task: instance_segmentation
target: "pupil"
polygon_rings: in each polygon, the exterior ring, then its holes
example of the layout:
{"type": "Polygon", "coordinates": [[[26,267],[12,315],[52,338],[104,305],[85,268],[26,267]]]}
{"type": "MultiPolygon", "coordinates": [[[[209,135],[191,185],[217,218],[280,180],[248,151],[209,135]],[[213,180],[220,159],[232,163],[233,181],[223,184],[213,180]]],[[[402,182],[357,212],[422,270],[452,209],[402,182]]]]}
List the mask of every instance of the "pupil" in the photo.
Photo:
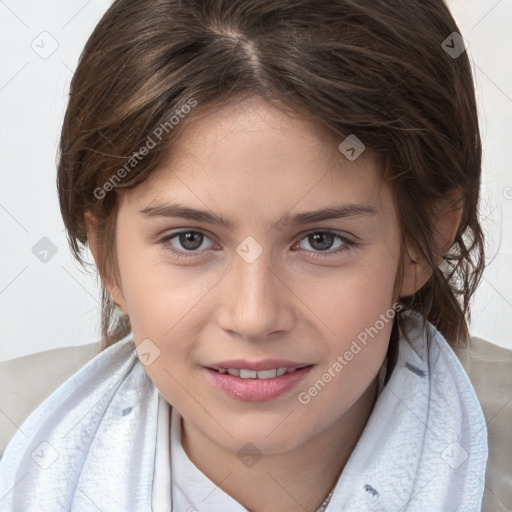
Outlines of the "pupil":
{"type": "Polygon", "coordinates": [[[323,239],[323,243],[320,243],[320,247],[316,247],[319,250],[324,250],[328,249],[332,246],[333,240],[333,235],[328,233],[320,233],[316,234],[310,235],[310,237],[315,243],[312,243],[312,246],[315,247],[315,245],[318,241],[322,242],[323,239]],[[327,242],[325,242],[325,239],[327,239],[327,242]]]}
{"type": "Polygon", "coordinates": [[[180,242],[183,246],[185,248],[189,250],[197,249],[201,245],[202,241],[202,236],[200,233],[190,232],[180,234],[180,242]],[[197,240],[194,242],[194,238],[197,240]]]}

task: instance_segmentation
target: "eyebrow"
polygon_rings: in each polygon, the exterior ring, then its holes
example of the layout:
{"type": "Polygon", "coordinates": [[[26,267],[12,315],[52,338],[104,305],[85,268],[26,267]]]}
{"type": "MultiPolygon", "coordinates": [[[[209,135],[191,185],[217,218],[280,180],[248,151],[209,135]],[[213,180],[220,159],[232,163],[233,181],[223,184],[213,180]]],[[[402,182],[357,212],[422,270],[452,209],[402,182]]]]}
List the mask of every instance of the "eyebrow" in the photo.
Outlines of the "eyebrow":
{"type": "MultiPolygon", "coordinates": [[[[285,214],[278,222],[283,225],[297,225],[323,221],[331,219],[345,218],[363,216],[374,216],[378,213],[375,207],[369,204],[357,202],[331,206],[313,211],[308,211],[295,214],[285,214]]],[[[212,212],[196,209],[180,204],[161,204],[163,205],[149,206],[138,212],[146,218],[161,217],[180,218],[218,225],[232,229],[236,226],[234,221],[212,212]]]]}

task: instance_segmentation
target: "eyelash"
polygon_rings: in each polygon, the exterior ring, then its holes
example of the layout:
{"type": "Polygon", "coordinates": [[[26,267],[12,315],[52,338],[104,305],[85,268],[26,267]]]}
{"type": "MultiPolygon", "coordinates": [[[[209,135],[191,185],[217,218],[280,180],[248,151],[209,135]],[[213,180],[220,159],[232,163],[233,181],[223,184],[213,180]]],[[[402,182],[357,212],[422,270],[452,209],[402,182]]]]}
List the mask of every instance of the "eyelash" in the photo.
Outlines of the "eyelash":
{"type": "MultiPolygon", "coordinates": [[[[325,234],[332,235],[343,242],[341,246],[335,250],[317,251],[310,251],[313,258],[324,258],[335,254],[339,254],[344,252],[349,251],[357,245],[354,241],[344,236],[332,231],[326,230],[319,230],[317,231],[312,231],[305,234],[299,241],[299,243],[310,235],[317,234],[325,234]]],[[[169,241],[181,234],[188,233],[193,233],[202,235],[209,238],[204,232],[197,230],[184,230],[173,232],[161,239],[160,242],[164,247],[164,249],[170,252],[177,257],[182,257],[186,258],[193,257],[200,252],[198,251],[178,251],[170,247],[169,241]]]]}

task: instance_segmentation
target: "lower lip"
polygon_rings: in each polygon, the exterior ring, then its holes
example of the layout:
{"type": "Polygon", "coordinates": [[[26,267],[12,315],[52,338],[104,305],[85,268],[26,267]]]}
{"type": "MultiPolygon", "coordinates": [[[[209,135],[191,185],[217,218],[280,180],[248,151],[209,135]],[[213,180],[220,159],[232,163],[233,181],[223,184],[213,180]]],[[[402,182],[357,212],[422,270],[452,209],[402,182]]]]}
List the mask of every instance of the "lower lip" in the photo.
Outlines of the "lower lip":
{"type": "Polygon", "coordinates": [[[308,372],[311,370],[312,366],[308,366],[296,370],[279,377],[264,379],[245,379],[227,374],[222,374],[214,370],[206,368],[206,373],[213,384],[221,390],[233,397],[243,401],[265,401],[273,399],[287,392],[304,379],[308,372]]]}

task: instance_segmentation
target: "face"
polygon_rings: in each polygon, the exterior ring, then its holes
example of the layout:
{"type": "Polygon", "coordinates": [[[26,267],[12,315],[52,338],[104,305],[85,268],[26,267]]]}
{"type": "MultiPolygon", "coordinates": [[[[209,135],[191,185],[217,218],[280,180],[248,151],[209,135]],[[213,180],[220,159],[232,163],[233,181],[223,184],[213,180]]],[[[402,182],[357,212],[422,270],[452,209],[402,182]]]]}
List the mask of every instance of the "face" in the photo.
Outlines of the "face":
{"type": "Polygon", "coordinates": [[[163,165],[145,183],[120,195],[117,223],[117,249],[121,288],[109,288],[114,298],[129,315],[136,345],[148,354],[146,372],[167,401],[179,410],[186,425],[222,448],[235,452],[250,441],[263,453],[278,453],[297,448],[342,422],[376,376],[384,360],[392,326],[393,289],[399,258],[400,234],[391,190],[379,177],[377,160],[368,150],[350,162],[326,136],[315,126],[288,116],[261,99],[255,98],[208,113],[187,126],[163,165]],[[328,208],[343,208],[346,214],[335,217],[304,215],[328,208]],[[304,367],[279,376],[271,369],[304,367]],[[183,216],[186,208],[208,213],[183,216]],[[236,368],[251,370],[236,376],[236,368]],[[235,375],[221,373],[227,366],[235,375]],[[257,368],[271,372],[256,374],[257,368]],[[223,218],[229,226],[214,220],[223,218]]]}

